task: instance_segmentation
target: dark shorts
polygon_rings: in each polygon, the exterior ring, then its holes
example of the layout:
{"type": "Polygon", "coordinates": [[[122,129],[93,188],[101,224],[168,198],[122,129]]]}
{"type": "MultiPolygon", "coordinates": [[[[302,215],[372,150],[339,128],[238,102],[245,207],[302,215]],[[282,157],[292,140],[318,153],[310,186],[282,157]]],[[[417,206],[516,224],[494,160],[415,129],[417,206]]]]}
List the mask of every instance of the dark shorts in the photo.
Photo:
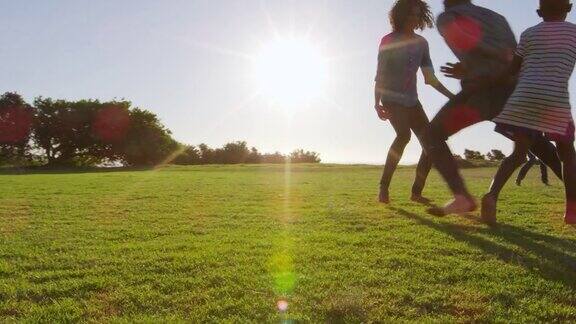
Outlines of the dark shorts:
{"type": "Polygon", "coordinates": [[[383,103],[390,115],[390,121],[396,132],[400,134],[413,130],[418,137],[429,125],[429,120],[421,104],[419,103],[415,106],[411,107],[407,107],[392,103],[383,103]]]}
{"type": "Polygon", "coordinates": [[[565,143],[573,143],[575,140],[575,127],[573,123],[569,125],[569,128],[566,134],[564,135],[553,133],[547,133],[525,127],[516,126],[507,124],[497,123],[496,126],[495,131],[514,141],[520,141],[525,139],[533,141],[539,138],[544,137],[548,140],[556,142],[565,143]]]}
{"type": "Polygon", "coordinates": [[[490,121],[500,114],[515,88],[515,83],[500,83],[481,88],[470,90],[463,90],[448,102],[438,113],[431,122],[431,135],[437,139],[446,140],[453,135],[466,128],[475,124],[485,121],[490,121]]]}

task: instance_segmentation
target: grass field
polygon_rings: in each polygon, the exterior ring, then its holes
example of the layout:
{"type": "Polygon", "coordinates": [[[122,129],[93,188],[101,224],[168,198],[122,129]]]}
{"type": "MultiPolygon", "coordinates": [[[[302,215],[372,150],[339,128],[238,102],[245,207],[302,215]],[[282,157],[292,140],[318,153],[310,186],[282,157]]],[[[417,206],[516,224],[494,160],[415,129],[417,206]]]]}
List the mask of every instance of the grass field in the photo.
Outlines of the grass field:
{"type": "MultiPolygon", "coordinates": [[[[292,321],[315,322],[431,321],[438,322],[497,322],[576,321],[576,229],[562,225],[563,191],[558,181],[550,188],[538,183],[536,168],[522,187],[507,186],[499,208],[500,227],[491,229],[477,221],[478,215],[437,218],[427,215],[424,208],[407,200],[414,171],[410,168],[399,169],[392,187],[393,206],[378,205],[375,200],[380,171],[377,167],[324,165],[320,166],[245,166],[169,167],[154,171],[0,175],[0,322],[25,320],[35,322],[107,321],[266,322],[292,321]],[[287,302],[287,312],[280,312],[277,302],[287,302]]],[[[471,188],[478,196],[486,189],[495,169],[476,169],[464,172],[471,188]]],[[[440,204],[449,197],[443,182],[433,173],[425,193],[440,204]]]]}

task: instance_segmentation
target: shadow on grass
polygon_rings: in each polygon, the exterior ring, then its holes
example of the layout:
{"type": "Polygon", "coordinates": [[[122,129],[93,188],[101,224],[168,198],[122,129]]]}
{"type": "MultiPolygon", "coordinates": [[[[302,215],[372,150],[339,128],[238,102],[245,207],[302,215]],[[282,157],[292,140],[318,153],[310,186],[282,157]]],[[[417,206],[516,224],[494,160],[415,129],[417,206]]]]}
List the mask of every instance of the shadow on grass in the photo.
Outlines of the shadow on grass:
{"type": "Polygon", "coordinates": [[[101,168],[94,167],[80,168],[68,168],[46,167],[33,167],[19,168],[13,167],[15,168],[0,168],[0,175],[21,175],[44,174],[75,174],[98,173],[109,173],[128,172],[147,171],[154,169],[151,167],[123,167],[101,168]]]}
{"type": "Polygon", "coordinates": [[[494,228],[471,228],[463,227],[457,224],[447,224],[437,223],[424,216],[418,215],[399,208],[390,208],[395,212],[418,223],[449,235],[455,239],[464,242],[498,258],[504,262],[521,266],[547,280],[559,282],[568,287],[576,290],[576,256],[566,253],[566,251],[576,251],[576,240],[560,238],[548,235],[532,232],[516,226],[505,224],[500,224],[494,228]],[[503,240],[519,248],[514,250],[490,239],[503,240]]]}

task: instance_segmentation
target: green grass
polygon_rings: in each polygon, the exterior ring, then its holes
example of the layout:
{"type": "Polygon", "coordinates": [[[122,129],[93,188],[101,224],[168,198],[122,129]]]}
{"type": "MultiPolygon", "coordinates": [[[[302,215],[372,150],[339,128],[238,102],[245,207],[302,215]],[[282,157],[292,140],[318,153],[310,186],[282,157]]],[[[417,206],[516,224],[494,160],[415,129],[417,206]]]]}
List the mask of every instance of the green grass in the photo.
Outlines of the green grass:
{"type": "MultiPolygon", "coordinates": [[[[211,322],[278,322],[284,320],[323,322],[423,321],[428,322],[497,322],[576,321],[576,229],[562,225],[563,191],[559,182],[548,188],[538,183],[536,168],[521,188],[509,184],[501,198],[498,228],[491,229],[478,222],[477,215],[437,218],[427,215],[424,208],[407,200],[415,170],[408,168],[398,170],[392,188],[393,206],[387,207],[374,202],[381,169],[375,166],[294,166],[289,173],[283,166],[170,167],[154,171],[10,175],[1,175],[0,210],[0,321],[67,322],[79,321],[110,322],[206,321],[211,322]],[[288,312],[278,312],[277,301],[288,301],[288,312]]],[[[479,195],[486,189],[495,169],[474,169],[463,171],[473,192],[479,195]]],[[[440,204],[449,197],[443,182],[433,173],[425,193],[440,204]]]]}

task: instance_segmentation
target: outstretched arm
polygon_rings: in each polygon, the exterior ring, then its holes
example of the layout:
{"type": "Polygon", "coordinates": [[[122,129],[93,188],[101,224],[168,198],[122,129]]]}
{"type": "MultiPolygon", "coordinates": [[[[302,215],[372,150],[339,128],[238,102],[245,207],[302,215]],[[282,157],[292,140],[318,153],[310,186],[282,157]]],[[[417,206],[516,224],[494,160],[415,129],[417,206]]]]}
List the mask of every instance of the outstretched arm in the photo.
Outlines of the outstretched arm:
{"type": "MultiPolygon", "coordinates": [[[[501,81],[505,81],[518,75],[521,69],[523,58],[516,54],[508,68],[503,71],[504,72],[494,74],[494,75],[484,80],[484,82],[489,83],[501,81]]],[[[447,77],[462,80],[466,73],[466,68],[463,63],[459,62],[460,63],[448,63],[441,67],[441,72],[447,77]]]]}
{"type": "Polygon", "coordinates": [[[446,97],[450,98],[454,97],[454,94],[450,91],[439,81],[431,68],[424,68],[423,67],[422,72],[424,76],[426,84],[431,86],[446,97]]]}
{"type": "Polygon", "coordinates": [[[431,86],[439,92],[449,98],[452,98],[454,95],[439,81],[435,75],[434,70],[433,64],[430,56],[430,52],[428,42],[424,41],[424,50],[422,60],[420,64],[420,67],[422,71],[426,84],[431,86]]]}

